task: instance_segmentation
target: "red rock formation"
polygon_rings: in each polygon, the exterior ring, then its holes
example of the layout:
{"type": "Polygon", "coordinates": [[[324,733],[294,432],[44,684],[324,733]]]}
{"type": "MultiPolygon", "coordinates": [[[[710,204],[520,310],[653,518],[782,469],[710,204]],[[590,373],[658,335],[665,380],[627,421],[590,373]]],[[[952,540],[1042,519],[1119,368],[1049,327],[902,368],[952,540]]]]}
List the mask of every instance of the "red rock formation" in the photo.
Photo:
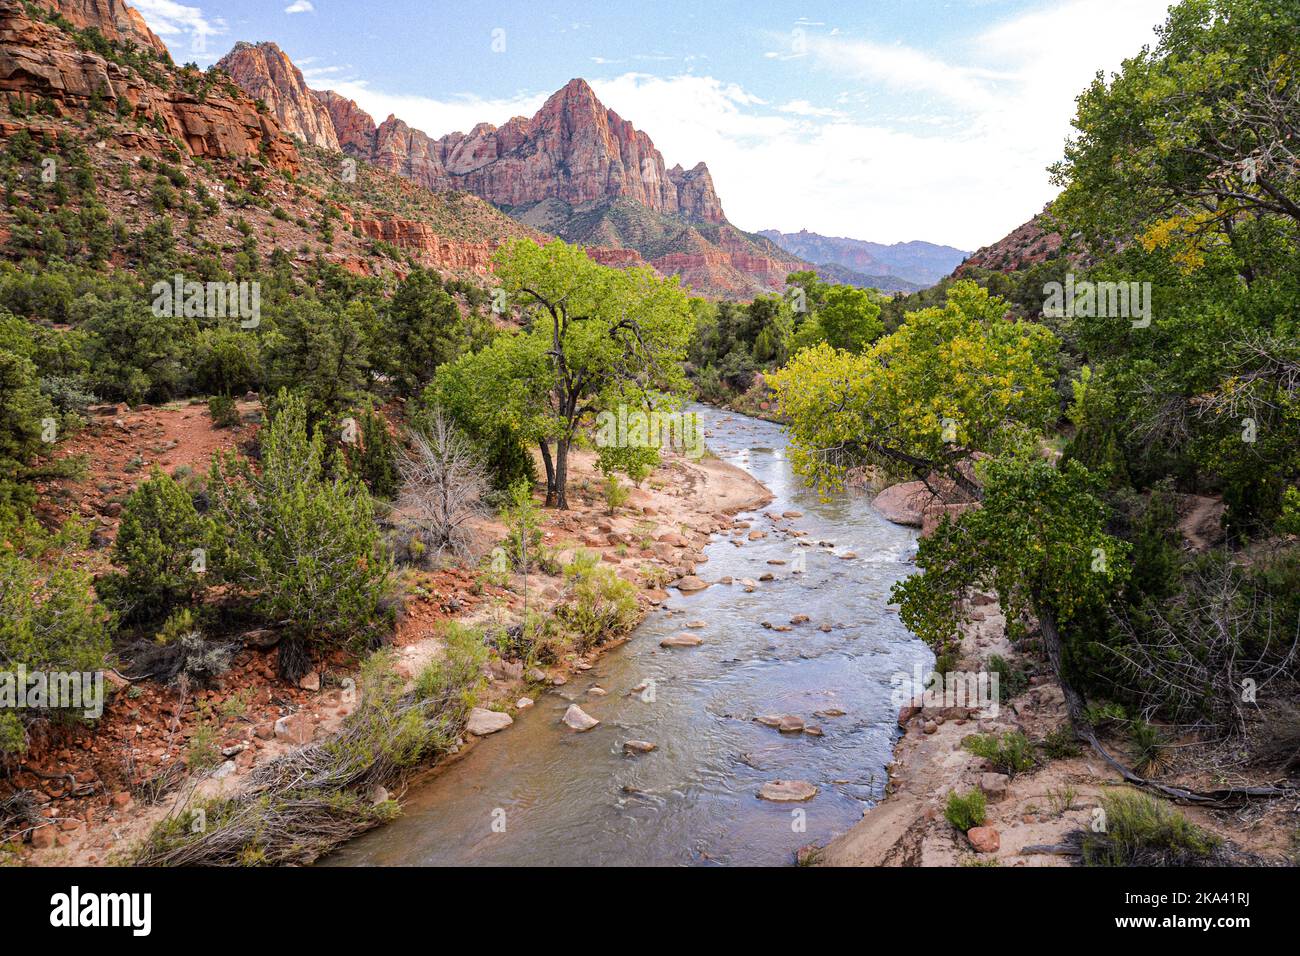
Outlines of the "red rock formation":
{"type": "Polygon", "coordinates": [[[619,248],[609,248],[593,246],[589,246],[584,248],[590,258],[599,264],[613,267],[624,268],[647,265],[640,253],[633,249],[619,248]]]}
{"type": "Polygon", "coordinates": [[[668,171],[668,177],[676,187],[680,212],[689,220],[717,223],[726,222],[726,218],[715,190],[711,176],[705,164],[701,162],[687,172],[678,164],[668,171]]]}
{"type": "Polygon", "coordinates": [[[331,120],[339,146],[346,154],[371,161],[374,152],[376,125],[372,117],[359,107],[358,103],[332,91],[311,91],[313,96],[325,107],[331,120]]]}
{"type": "Polygon", "coordinates": [[[264,102],[285,132],[298,136],[311,145],[338,151],[340,146],[329,110],[309,90],[301,72],[275,42],[252,44],[240,42],[215,65],[226,71],[236,83],[251,96],[264,102]]]}
{"type": "Polygon", "coordinates": [[[363,233],[371,239],[380,240],[412,253],[425,264],[456,271],[470,271],[481,274],[491,271],[493,254],[499,242],[469,242],[445,238],[435,234],[428,224],[420,221],[400,219],[377,220],[364,218],[357,220],[357,225],[363,233]]]}
{"type": "Polygon", "coordinates": [[[141,14],[122,0],[52,0],[41,5],[54,9],[80,30],[93,27],[111,42],[124,44],[131,43],[163,55],[169,55],[165,43],[150,30],[141,14]]]}
{"type": "MultiPolygon", "coordinates": [[[[21,0],[0,0],[0,93],[17,94],[27,98],[48,98],[61,114],[83,113],[96,95],[112,108],[124,101],[135,115],[146,119],[160,118],[167,132],[185,143],[194,155],[215,158],[264,160],[279,169],[297,171],[299,161],[296,149],[271,116],[261,114],[245,96],[231,97],[218,87],[210,89],[203,99],[174,85],[166,89],[150,85],[138,74],[89,51],[81,50],[58,26],[31,18],[21,0]]],[[[152,134],[146,131],[130,137],[144,145],[152,134]]]]}

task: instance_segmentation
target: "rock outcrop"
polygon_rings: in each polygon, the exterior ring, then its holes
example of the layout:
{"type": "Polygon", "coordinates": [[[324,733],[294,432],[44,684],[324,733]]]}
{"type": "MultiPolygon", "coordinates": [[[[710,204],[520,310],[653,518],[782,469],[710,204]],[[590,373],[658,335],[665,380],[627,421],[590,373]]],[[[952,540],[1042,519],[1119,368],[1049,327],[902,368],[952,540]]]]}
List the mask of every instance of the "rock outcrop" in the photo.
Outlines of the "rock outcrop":
{"type": "Polygon", "coordinates": [[[375,120],[354,101],[334,91],[315,91],[311,93],[329,114],[340,150],[357,158],[371,160],[374,152],[376,128],[375,120]]]}
{"type": "Polygon", "coordinates": [[[498,244],[493,242],[467,242],[438,236],[427,223],[415,220],[397,219],[378,220],[364,218],[356,220],[357,227],[369,238],[386,242],[412,254],[424,264],[444,269],[485,274],[490,271],[492,255],[498,244]]]}
{"type": "Polygon", "coordinates": [[[285,132],[299,137],[311,145],[336,151],[341,148],[330,112],[308,87],[301,72],[278,45],[272,42],[254,44],[240,42],[215,65],[226,71],[237,84],[253,98],[263,101],[285,132]]]}
{"type": "MultiPolygon", "coordinates": [[[[275,119],[258,111],[252,101],[242,94],[230,95],[218,84],[201,95],[175,85],[164,87],[147,82],[140,73],[79,47],[58,25],[33,18],[20,0],[0,0],[0,94],[48,100],[61,115],[83,114],[96,99],[112,110],[163,124],[163,131],[183,142],[196,157],[263,161],[278,169],[296,171],[300,162],[294,143],[284,135],[275,119]]],[[[77,3],[83,16],[98,11],[107,16],[123,16],[121,3],[77,3]]],[[[160,151],[164,144],[152,127],[146,124],[127,146],[145,149],[154,138],[160,151]]],[[[86,23],[99,29],[122,29],[116,20],[86,23]]]]}
{"type": "Polygon", "coordinates": [[[95,28],[110,42],[124,44],[133,43],[137,46],[165,56],[169,55],[167,48],[161,39],[150,30],[141,14],[122,0],[54,0],[53,8],[74,26],[80,29],[95,28]]]}

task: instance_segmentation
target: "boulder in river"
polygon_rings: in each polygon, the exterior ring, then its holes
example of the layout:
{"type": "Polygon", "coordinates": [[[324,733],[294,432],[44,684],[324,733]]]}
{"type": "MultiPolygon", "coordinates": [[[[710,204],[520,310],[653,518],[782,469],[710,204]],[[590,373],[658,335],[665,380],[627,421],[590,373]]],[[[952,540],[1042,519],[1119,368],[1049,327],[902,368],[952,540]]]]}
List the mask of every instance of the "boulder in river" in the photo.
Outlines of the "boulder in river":
{"type": "Polygon", "coordinates": [[[562,719],[564,724],[574,731],[581,732],[587,731],[598,725],[601,721],[592,717],[575,704],[572,704],[566,711],[562,719]]]}
{"type": "Polygon", "coordinates": [[[922,481],[911,481],[893,485],[882,490],[872,501],[872,506],[891,522],[905,526],[922,527],[925,509],[933,497],[932,493],[922,481]]]}
{"type": "Polygon", "coordinates": [[[623,749],[625,753],[649,753],[657,750],[657,745],[649,741],[633,740],[628,740],[623,745],[623,749]]]}
{"type": "Polygon", "coordinates": [[[701,638],[693,634],[687,633],[682,633],[674,635],[668,636],[660,640],[660,646],[665,648],[686,647],[692,647],[699,646],[702,642],[701,638]]]}
{"type": "Polygon", "coordinates": [[[803,802],[811,799],[817,795],[818,791],[817,787],[805,781],[774,780],[762,785],[758,793],[758,798],[774,802],[803,802]]]}
{"type": "Polygon", "coordinates": [[[692,574],[683,577],[676,582],[675,586],[681,593],[691,593],[703,590],[710,585],[697,576],[692,574]]]}
{"type": "Polygon", "coordinates": [[[513,723],[513,719],[506,713],[475,707],[470,712],[465,728],[467,732],[476,736],[485,736],[504,729],[513,723]]]}

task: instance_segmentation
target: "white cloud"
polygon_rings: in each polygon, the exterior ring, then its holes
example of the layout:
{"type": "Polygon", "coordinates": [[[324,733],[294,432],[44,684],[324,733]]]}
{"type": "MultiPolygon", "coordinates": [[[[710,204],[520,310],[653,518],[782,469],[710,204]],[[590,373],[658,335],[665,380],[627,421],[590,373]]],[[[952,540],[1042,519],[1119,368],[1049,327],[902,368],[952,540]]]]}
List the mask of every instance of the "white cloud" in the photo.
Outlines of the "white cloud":
{"type": "Polygon", "coordinates": [[[302,13],[315,13],[313,5],[309,0],[295,0],[291,4],[284,9],[284,13],[290,15],[302,13]]]}
{"type": "Polygon", "coordinates": [[[224,19],[217,17],[209,19],[199,7],[183,5],[172,0],[133,0],[132,5],[141,13],[150,29],[165,41],[174,59],[180,62],[193,61],[202,65],[215,61],[224,52],[217,49],[214,38],[227,33],[227,25],[224,19]]]}

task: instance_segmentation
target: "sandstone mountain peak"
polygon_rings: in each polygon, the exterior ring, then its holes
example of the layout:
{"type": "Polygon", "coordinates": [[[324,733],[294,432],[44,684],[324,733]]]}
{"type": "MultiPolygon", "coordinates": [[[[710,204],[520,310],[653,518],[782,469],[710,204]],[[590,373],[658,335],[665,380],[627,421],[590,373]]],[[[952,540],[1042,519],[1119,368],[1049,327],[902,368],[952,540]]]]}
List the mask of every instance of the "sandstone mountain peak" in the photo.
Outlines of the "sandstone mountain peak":
{"type": "Polygon", "coordinates": [[[264,41],[255,44],[241,41],[215,65],[227,73],[250,95],[265,102],[284,130],[317,147],[335,150],[341,149],[329,110],[313,95],[300,71],[281,48],[274,42],[264,41]]]}

